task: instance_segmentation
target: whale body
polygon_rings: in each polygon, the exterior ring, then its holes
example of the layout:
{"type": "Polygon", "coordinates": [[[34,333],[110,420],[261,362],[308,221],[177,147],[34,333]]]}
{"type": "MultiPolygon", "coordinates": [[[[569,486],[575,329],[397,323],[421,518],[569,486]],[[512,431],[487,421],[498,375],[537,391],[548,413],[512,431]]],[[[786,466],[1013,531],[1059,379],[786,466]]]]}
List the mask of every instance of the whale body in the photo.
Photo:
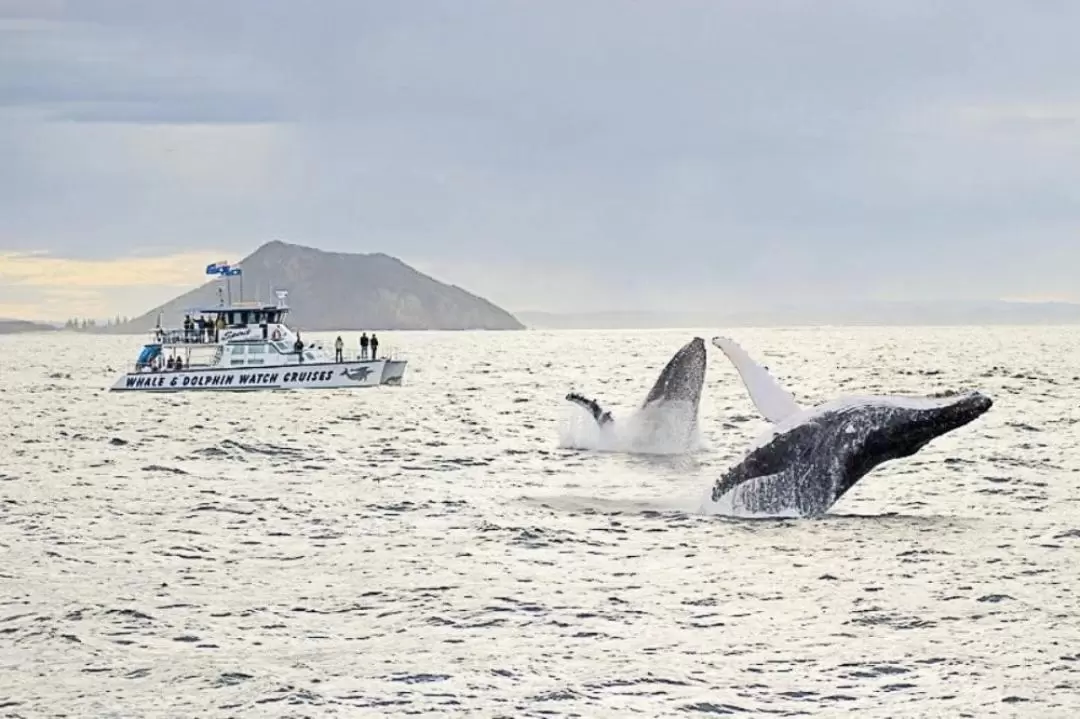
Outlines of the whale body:
{"type": "Polygon", "coordinates": [[[743,516],[820,516],[829,510],[847,491],[877,466],[890,460],[913,455],[933,439],[972,422],[991,408],[993,400],[978,391],[943,397],[908,397],[886,396],[844,397],[809,408],[800,407],[795,398],[731,339],[718,336],[711,341],[731,360],[741,377],[756,408],[773,425],[754,442],[743,459],[722,475],[712,487],[704,508],[705,512],[743,516]]]}

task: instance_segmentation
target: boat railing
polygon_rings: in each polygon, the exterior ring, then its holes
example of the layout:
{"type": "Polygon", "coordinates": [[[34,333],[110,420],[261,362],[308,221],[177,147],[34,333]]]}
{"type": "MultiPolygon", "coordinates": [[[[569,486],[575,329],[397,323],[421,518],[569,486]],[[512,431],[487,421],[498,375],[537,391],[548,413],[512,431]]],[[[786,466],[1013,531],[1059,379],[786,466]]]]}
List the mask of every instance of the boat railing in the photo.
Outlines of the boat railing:
{"type": "Polygon", "coordinates": [[[351,349],[346,348],[343,353],[346,360],[351,361],[363,361],[377,359],[397,360],[405,358],[401,352],[391,348],[384,348],[380,346],[377,356],[373,356],[369,348],[367,357],[361,355],[361,349],[351,349]]]}
{"type": "Polygon", "coordinates": [[[384,349],[380,346],[377,358],[396,361],[407,360],[407,353],[404,352],[394,347],[388,347],[384,349]]]}

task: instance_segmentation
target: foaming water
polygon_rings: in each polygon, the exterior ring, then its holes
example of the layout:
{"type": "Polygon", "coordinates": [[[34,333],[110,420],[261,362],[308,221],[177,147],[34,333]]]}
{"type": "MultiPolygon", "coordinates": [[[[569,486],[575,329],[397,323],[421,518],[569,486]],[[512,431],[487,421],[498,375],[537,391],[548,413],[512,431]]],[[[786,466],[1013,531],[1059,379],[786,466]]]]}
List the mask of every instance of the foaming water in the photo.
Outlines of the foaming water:
{"type": "Polygon", "coordinates": [[[558,433],[559,448],[652,455],[678,455],[706,450],[707,446],[699,427],[697,408],[691,403],[678,400],[668,400],[653,403],[631,412],[624,418],[617,416],[615,421],[601,426],[585,411],[573,405],[569,405],[558,433]]]}
{"type": "Polygon", "coordinates": [[[729,363],[711,351],[698,426],[707,448],[682,455],[570,450],[559,446],[565,388],[580,382],[619,407],[635,407],[660,363],[690,337],[723,330],[652,332],[406,333],[384,337],[411,357],[404,387],[372,390],[233,394],[131,395],[103,391],[137,353],[140,338],[59,336],[0,337],[0,596],[0,715],[28,717],[627,716],[1074,717],[1080,694],[1080,431],[1080,330],[1074,328],[805,329],[731,331],[809,406],[842,394],[919,394],[984,387],[996,406],[979,421],[936,440],[912,457],[885,464],[863,479],[824,518],[741,520],[699,514],[700,498],[766,426],[729,363]]]}

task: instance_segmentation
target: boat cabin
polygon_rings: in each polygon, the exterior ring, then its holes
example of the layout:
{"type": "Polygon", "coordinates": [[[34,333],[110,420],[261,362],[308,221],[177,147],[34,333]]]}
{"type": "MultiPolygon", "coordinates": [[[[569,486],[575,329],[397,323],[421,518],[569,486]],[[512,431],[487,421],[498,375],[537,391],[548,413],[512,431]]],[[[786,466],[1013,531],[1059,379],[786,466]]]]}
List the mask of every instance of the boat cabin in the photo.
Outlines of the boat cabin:
{"type": "Polygon", "coordinates": [[[165,369],[230,368],[261,366],[278,366],[308,362],[325,361],[325,351],[319,343],[305,343],[299,354],[296,347],[297,334],[283,322],[290,309],[282,302],[276,305],[254,302],[241,302],[210,308],[193,308],[186,313],[181,327],[176,329],[154,328],[151,341],[144,346],[136,362],[136,371],[157,371],[165,369]]]}
{"type": "Polygon", "coordinates": [[[166,345],[213,344],[258,338],[275,341],[292,337],[294,333],[283,323],[289,309],[282,305],[270,305],[252,302],[239,302],[231,305],[209,308],[193,308],[186,313],[181,327],[166,329],[159,326],[154,329],[154,341],[166,345]]]}

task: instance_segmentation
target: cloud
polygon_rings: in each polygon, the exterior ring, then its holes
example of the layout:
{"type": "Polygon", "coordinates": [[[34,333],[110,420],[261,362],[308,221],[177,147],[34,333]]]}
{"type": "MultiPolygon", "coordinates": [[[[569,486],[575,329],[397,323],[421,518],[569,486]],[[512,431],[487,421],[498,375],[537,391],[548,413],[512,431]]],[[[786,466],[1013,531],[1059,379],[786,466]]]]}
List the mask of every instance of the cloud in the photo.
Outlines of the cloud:
{"type": "Polygon", "coordinates": [[[207,257],[228,256],[219,252],[205,251],[169,255],[108,260],[91,260],[56,257],[43,253],[0,252],[0,316],[55,321],[74,316],[97,318],[111,317],[117,314],[134,314],[133,309],[150,307],[204,282],[207,257]]]}
{"type": "Polygon", "coordinates": [[[120,0],[9,2],[0,4],[0,249],[98,260],[127,256],[135,247],[165,255],[204,245],[243,255],[271,237],[347,252],[382,251],[444,270],[446,277],[512,307],[614,309],[644,304],[727,305],[830,299],[991,297],[1071,292],[1080,224],[1080,96],[1074,87],[1080,56],[1070,30],[1080,24],[1080,5],[989,2],[819,3],[808,0],[636,3],[427,0],[423,5],[327,0],[311,7],[283,0],[166,3],[120,0]]]}
{"type": "Polygon", "coordinates": [[[218,256],[211,252],[194,252],[161,257],[145,257],[111,260],[77,260],[50,256],[44,253],[8,253],[0,253],[0,282],[35,287],[105,288],[110,287],[189,287],[205,279],[203,275],[207,256],[218,256]]]}

